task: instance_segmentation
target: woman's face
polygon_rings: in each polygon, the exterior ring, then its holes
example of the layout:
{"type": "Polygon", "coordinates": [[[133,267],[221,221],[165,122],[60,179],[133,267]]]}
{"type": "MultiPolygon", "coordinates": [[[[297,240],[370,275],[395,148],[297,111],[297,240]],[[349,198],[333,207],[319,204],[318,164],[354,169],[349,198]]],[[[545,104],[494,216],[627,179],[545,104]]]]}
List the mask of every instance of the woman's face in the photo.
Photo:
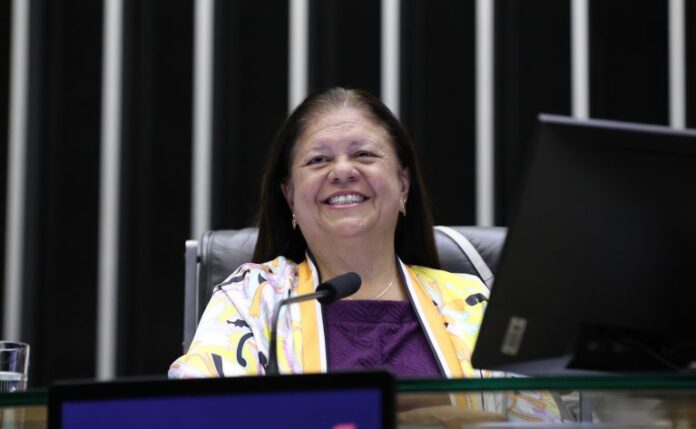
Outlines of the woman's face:
{"type": "Polygon", "coordinates": [[[396,225],[402,203],[407,196],[410,183],[409,170],[401,167],[390,139],[386,131],[360,111],[353,108],[343,108],[320,116],[308,124],[304,132],[299,137],[291,154],[290,177],[282,189],[288,203],[296,217],[297,223],[310,247],[330,243],[336,238],[368,237],[372,240],[389,240],[381,243],[393,243],[396,225]]]}

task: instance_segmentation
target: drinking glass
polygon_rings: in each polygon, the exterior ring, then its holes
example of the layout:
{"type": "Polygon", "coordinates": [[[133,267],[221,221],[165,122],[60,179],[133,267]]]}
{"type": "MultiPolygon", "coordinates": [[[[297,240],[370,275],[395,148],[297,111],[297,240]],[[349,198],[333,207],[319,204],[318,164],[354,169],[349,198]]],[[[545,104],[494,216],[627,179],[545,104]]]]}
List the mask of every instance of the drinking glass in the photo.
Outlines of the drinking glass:
{"type": "Polygon", "coordinates": [[[20,391],[26,390],[28,377],[29,358],[30,346],[26,343],[6,341],[0,341],[0,393],[20,391]]]}

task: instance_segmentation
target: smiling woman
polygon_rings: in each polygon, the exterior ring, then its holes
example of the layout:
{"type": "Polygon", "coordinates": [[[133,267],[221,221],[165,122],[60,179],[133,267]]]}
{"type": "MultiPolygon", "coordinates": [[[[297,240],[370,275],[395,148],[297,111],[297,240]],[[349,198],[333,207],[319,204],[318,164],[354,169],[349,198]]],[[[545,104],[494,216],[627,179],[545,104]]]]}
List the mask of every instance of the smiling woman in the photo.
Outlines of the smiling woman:
{"type": "MultiPolygon", "coordinates": [[[[296,182],[310,176],[306,172],[326,173],[324,180],[345,183],[332,185],[334,190],[319,196],[328,199],[334,191],[337,198],[344,191],[361,191],[369,186],[368,179],[360,173],[379,171],[379,177],[388,176],[401,181],[396,189],[387,190],[391,198],[400,198],[398,209],[389,214],[390,219],[381,218],[383,228],[393,222],[396,226],[384,243],[391,243],[394,248],[390,253],[397,254],[405,263],[439,268],[439,262],[433,239],[431,212],[414,149],[402,126],[383,103],[365,91],[335,88],[311,95],[290,115],[277,134],[265,167],[258,213],[259,239],[254,255],[254,262],[263,262],[282,255],[296,261],[303,260],[308,249],[306,235],[314,225],[305,224],[296,229],[292,228],[293,209],[286,193],[292,187],[295,193],[300,186],[296,182]],[[408,216],[399,215],[400,205],[408,216]],[[393,174],[383,170],[390,169],[393,174]]],[[[367,288],[367,278],[363,277],[363,289],[367,288]]],[[[327,192],[329,184],[325,184],[322,191],[327,192]]],[[[309,245],[316,258],[318,252],[309,245]]],[[[357,195],[368,199],[370,195],[357,195]]],[[[383,199],[387,199],[387,193],[383,193],[383,199]]]]}
{"type": "MultiPolygon", "coordinates": [[[[472,368],[470,358],[487,300],[467,300],[471,295],[488,297],[488,290],[477,277],[440,271],[429,206],[412,143],[394,115],[379,100],[364,91],[336,88],[309,96],[288,118],[276,136],[265,168],[258,214],[259,235],[252,263],[244,264],[218,285],[202,317],[188,353],[173,363],[168,374],[176,378],[264,374],[267,370],[272,313],[282,299],[313,292],[320,282],[348,272],[357,272],[362,279],[362,287],[353,297],[324,305],[307,301],[280,313],[278,327],[278,365],[281,373],[321,372],[351,369],[386,369],[399,376],[464,377],[486,377],[494,374],[472,368]]],[[[554,419],[559,411],[550,397],[543,394],[514,397],[514,412],[525,418],[554,419]]],[[[506,399],[485,400],[484,395],[464,395],[455,399],[456,405],[478,410],[500,410],[506,399]]]]}
{"type": "MultiPolygon", "coordinates": [[[[336,111],[328,113],[311,123],[299,138],[291,155],[291,175],[281,187],[298,226],[309,246],[323,276],[330,278],[362,265],[363,287],[355,297],[375,297],[375,292],[396,277],[394,238],[399,212],[404,211],[410,184],[409,168],[401,167],[389,135],[369,117],[353,107],[339,107],[336,111]],[[370,248],[370,252],[357,252],[354,250],[370,248]]],[[[405,298],[402,289],[394,289],[387,298],[405,298]]]]}

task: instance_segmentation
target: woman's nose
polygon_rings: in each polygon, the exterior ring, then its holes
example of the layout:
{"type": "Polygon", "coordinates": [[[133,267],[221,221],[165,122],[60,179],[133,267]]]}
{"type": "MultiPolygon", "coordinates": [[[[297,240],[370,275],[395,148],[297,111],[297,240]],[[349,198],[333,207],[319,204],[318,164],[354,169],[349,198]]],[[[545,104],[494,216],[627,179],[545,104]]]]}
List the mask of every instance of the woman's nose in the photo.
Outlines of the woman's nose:
{"type": "Polygon", "coordinates": [[[340,158],[336,160],[330,173],[330,178],[332,182],[348,182],[357,179],[358,173],[354,165],[350,160],[346,159],[340,159],[340,158]]]}

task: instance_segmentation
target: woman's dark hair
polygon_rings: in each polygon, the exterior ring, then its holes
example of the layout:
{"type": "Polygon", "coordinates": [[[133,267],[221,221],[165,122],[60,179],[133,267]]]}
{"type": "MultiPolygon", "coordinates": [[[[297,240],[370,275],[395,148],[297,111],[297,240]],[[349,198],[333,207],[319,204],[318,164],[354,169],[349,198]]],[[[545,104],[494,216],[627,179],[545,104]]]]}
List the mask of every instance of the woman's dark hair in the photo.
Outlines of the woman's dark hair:
{"type": "Polygon", "coordinates": [[[258,238],[253,257],[253,262],[264,262],[281,255],[296,261],[304,260],[307,244],[299,229],[293,229],[291,223],[292,215],[281,189],[281,184],[285,183],[290,174],[292,149],[309,123],[325,114],[347,107],[359,110],[382,127],[390,137],[401,166],[410,169],[411,181],[406,208],[407,216],[399,216],[395,234],[395,252],[406,264],[440,268],[439,259],[434,242],[432,217],[429,203],[413,146],[401,124],[380,100],[363,90],[334,88],[324,91],[311,94],[294,110],[281,127],[272,144],[263,175],[256,222],[259,229],[258,238]]]}

